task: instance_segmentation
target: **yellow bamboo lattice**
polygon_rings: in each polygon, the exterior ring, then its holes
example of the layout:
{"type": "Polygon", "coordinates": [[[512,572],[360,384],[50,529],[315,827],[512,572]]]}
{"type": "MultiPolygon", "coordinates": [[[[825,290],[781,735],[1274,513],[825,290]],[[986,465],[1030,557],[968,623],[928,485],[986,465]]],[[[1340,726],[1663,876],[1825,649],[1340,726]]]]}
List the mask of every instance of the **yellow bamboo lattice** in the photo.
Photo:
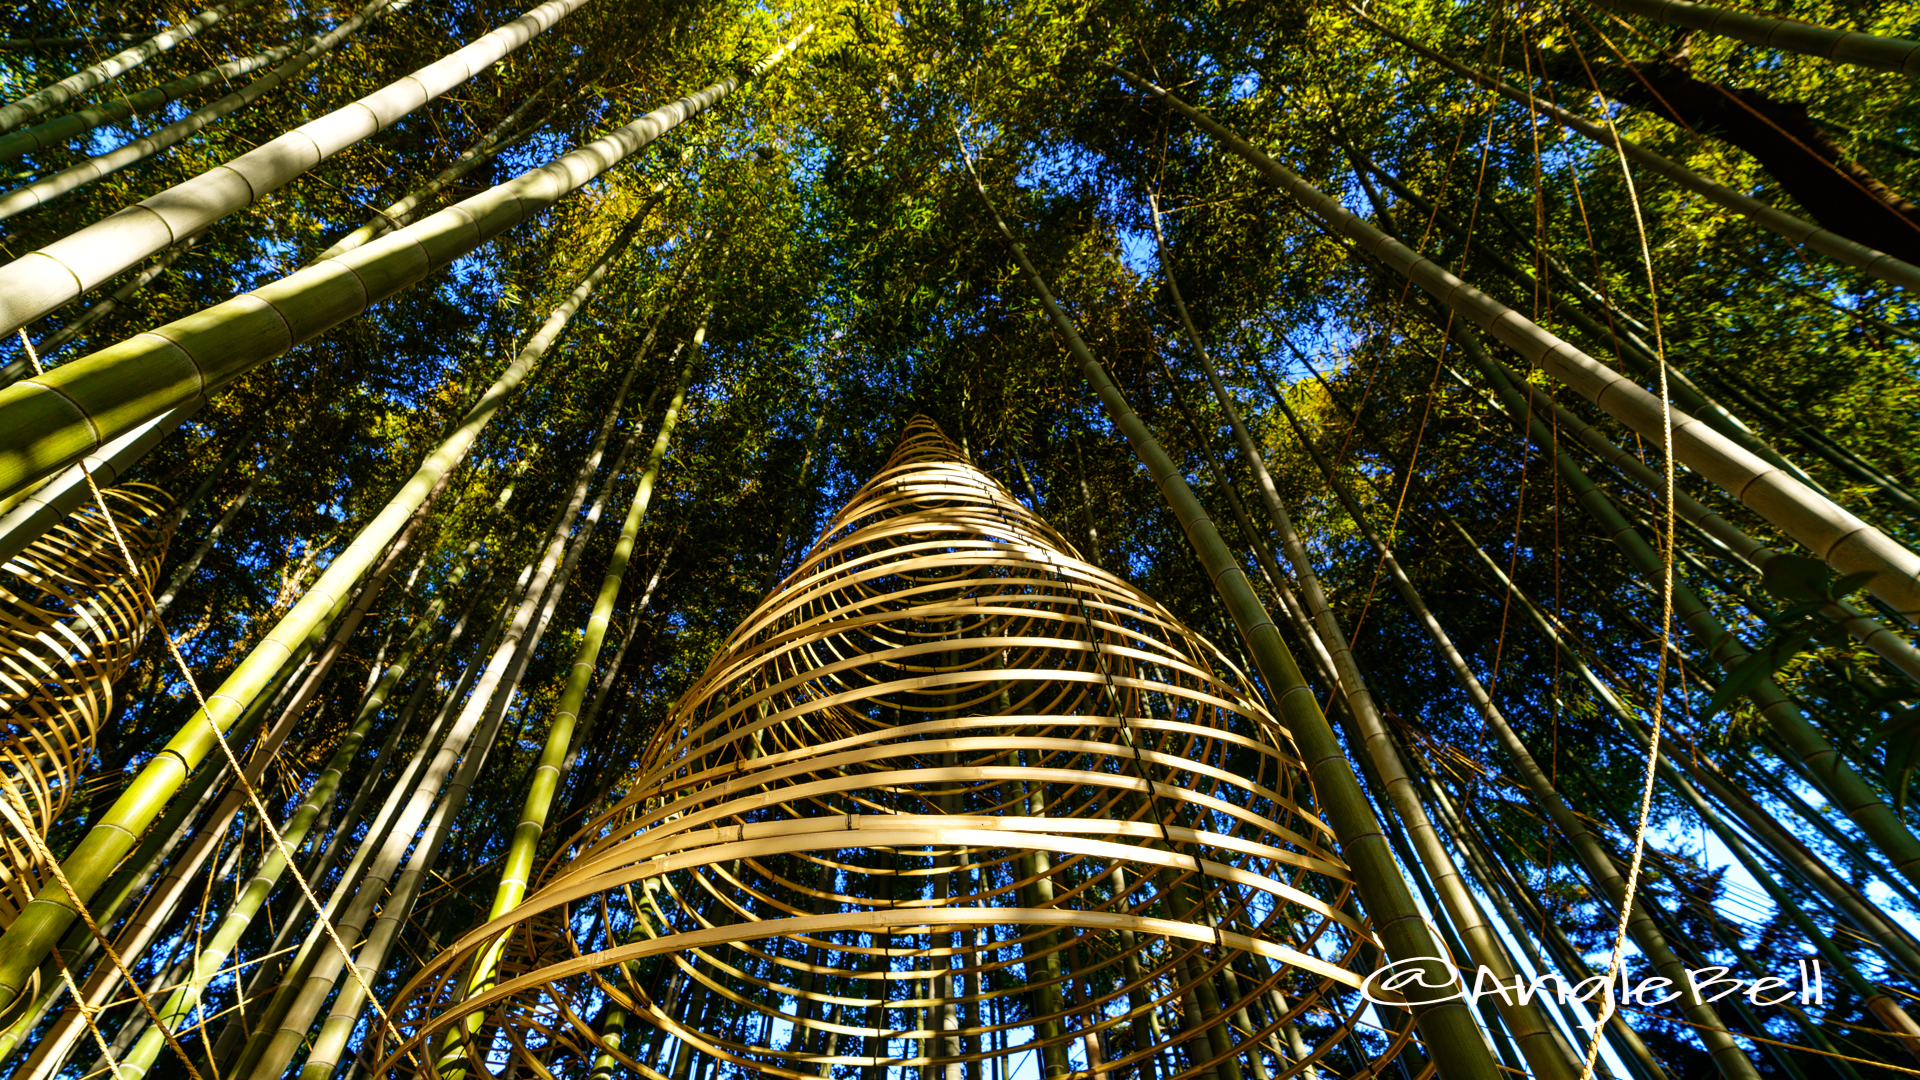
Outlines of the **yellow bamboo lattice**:
{"type": "Polygon", "coordinates": [[[379,1072],[400,1068],[405,1052],[439,1048],[442,1071],[477,1076],[586,1076],[597,1058],[617,1073],[684,1080],[691,1050],[744,1077],[958,1080],[1069,1074],[1100,1080],[1267,1080],[1298,1075],[1372,1075],[1410,1043],[1405,1023],[1366,1009],[1354,989],[1379,952],[1352,906],[1352,876],[1332,847],[1289,737],[1226,656],[1137,589],[1081,559],[1068,542],[963,456],[930,421],[916,418],[887,466],[849,502],[790,576],[746,619],[654,737],[622,802],[564,843],[521,907],[455,941],[398,994],[379,1072]],[[498,976],[469,988],[472,959],[505,933],[509,948],[498,976]]]}
{"type": "Polygon", "coordinates": [[[0,773],[0,822],[0,928],[7,926],[42,885],[40,865],[21,830],[30,828],[44,838],[75,792],[102,723],[112,712],[112,683],[125,673],[146,628],[146,597],[156,582],[173,529],[170,496],[149,485],[129,484],[103,492],[137,562],[140,578],[134,578],[98,504],[89,501],[0,568],[0,773]]]}

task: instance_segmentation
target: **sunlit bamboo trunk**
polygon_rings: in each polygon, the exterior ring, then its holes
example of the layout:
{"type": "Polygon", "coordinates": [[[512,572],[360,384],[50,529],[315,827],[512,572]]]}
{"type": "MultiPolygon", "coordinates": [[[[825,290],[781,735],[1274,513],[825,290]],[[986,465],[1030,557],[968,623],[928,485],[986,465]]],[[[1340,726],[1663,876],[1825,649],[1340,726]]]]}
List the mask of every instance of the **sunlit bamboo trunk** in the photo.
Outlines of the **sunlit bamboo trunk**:
{"type": "Polygon", "coordinates": [[[0,195],[0,221],[33,210],[58,197],[149,158],[181,142],[291,80],[343,42],[378,14],[403,9],[412,0],[371,0],[326,33],[309,38],[293,51],[291,58],[233,92],[189,112],[187,116],[146,135],[0,195]]]}
{"type": "Polygon", "coordinates": [[[1658,398],[1358,217],[1203,112],[1131,72],[1110,68],[1133,86],[1161,100],[1206,131],[1338,233],[1353,239],[1363,250],[1588,399],[1645,438],[1664,445],[1663,411],[1671,414],[1674,457],[1724,489],[1842,573],[1873,572],[1868,588],[1911,622],[1920,623],[1920,556],[1677,408],[1665,411],[1658,398]]]}
{"type": "MultiPolygon", "coordinates": [[[[519,222],[532,217],[786,59],[811,32],[811,25],[759,62],[561,157],[341,256],[302,270],[219,305],[0,390],[0,500],[162,412],[217,391],[242,374],[426,278],[519,222]]],[[[27,321],[71,297],[63,286],[59,298],[41,292],[51,280],[101,281],[93,269],[78,275],[42,252],[0,268],[0,310],[32,291],[42,298],[0,319],[27,321]],[[19,285],[8,284],[9,274],[25,274],[19,285]]],[[[78,246],[92,258],[133,248],[156,251],[175,235],[202,227],[209,211],[170,225],[152,212],[111,217],[115,229],[148,219],[155,244],[125,246],[126,237],[94,236],[78,246]]],[[[547,14],[581,0],[553,0],[539,11],[547,14]]],[[[512,26],[527,34],[538,20],[531,14],[512,26]]],[[[110,269],[115,274],[138,260],[135,256],[110,269]]],[[[214,192],[205,192],[209,206],[223,205],[214,192]]],[[[0,969],[0,1001],[6,996],[4,971],[0,969]]]]}
{"type": "MultiPolygon", "coordinates": [[[[530,779],[488,916],[496,919],[519,905],[530,882],[536,854],[571,752],[573,736],[630,559],[694,372],[701,357],[699,336],[683,367],[640,478],[551,719],[548,732],[530,779]]],[[[477,957],[468,978],[470,995],[493,985],[505,942],[504,937],[477,957]]],[[[452,1032],[441,1055],[441,1076],[465,1076],[467,1024],[452,1032]]],[[[644,360],[653,338],[651,332],[637,352],[628,379],[644,360]]],[[[617,468],[608,481],[609,488],[618,480],[617,468]]],[[[471,1027],[476,1028],[483,1017],[474,1016],[471,1027]]]]}
{"type": "MultiPolygon", "coordinates": [[[[335,559],[317,581],[196,713],[113,805],[64,864],[81,902],[85,902],[217,742],[216,729],[227,730],[294,654],[309,643],[322,641],[351,604],[353,587],[371,572],[406,527],[418,524],[418,512],[463,460],[475,440],[533,370],[608,269],[619,248],[611,245],[589,270],[583,281],[554,312],[448,437],[425,459],[418,471],[335,559]]],[[[0,1010],[6,1007],[76,915],[65,894],[49,887],[36,899],[32,910],[0,936],[0,1010]]],[[[619,236],[622,244],[633,235],[630,228],[619,236]]]]}
{"type": "MultiPolygon", "coordinates": [[[[1153,228],[1160,243],[1161,266],[1173,305],[1219,408],[1227,420],[1242,458],[1252,471],[1261,500],[1293,572],[1309,621],[1302,633],[1319,637],[1375,769],[1384,782],[1389,803],[1409,834],[1413,852],[1432,881],[1446,913],[1475,963],[1507,985],[1517,980],[1517,968],[1478,904],[1438,835],[1391,739],[1346,635],[1335,616],[1304,544],[1232,399],[1215,371],[1213,359],[1193,322],[1173,276],[1156,203],[1153,228]]],[[[1496,1007],[1535,1075],[1550,1080],[1572,1080],[1580,1075],[1577,1052],[1539,1002],[1522,1003],[1498,996],[1496,1007]]]]}
{"type": "Polygon", "coordinates": [[[201,88],[253,72],[286,59],[301,47],[297,43],[270,48],[239,60],[230,61],[178,79],[81,110],[0,138],[0,161],[35,152],[76,138],[96,128],[162,109],[168,103],[201,88]]]}
{"type": "Polygon", "coordinates": [[[1832,29],[1805,22],[1724,9],[1685,0],[1595,0],[1604,7],[1682,27],[1710,32],[1757,46],[1821,57],[1835,62],[1902,73],[1920,79],[1920,41],[1832,29]]]}
{"type": "Polygon", "coordinates": [[[584,0],[549,0],[514,21],[380,89],[182,183],[0,267],[0,321],[8,334],[148,257],[265,196],[335,154],[387,128],[517,50],[588,1],[584,0]],[[63,275],[56,284],[48,274],[63,275]]]}

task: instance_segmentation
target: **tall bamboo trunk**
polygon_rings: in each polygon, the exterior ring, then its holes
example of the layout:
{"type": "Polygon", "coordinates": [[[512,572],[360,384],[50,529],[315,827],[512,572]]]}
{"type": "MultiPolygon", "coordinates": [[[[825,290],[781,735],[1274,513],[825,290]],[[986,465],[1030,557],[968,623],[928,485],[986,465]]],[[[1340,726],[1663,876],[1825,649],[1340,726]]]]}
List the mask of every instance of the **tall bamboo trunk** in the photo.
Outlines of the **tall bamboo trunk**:
{"type": "Polygon", "coordinates": [[[267,49],[241,59],[226,62],[180,78],[71,113],[0,138],[0,161],[36,152],[76,138],[95,128],[120,122],[136,116],[158,112],[169,103],[206,86],[243,76],[286,59],[301,48],[300,44],[292,43],[267,49]]]}
{"type": "MultiPolygon", "coordinates": [[[[519,606],[431,767],[397,818],[339,923],[340,940],[353,949],[379,902],[382,907],[341,996],[322,1026],[322,1038],[309,1049],[309,1070],[323,1066],[330,1075],[338,1054],[363,1002],[361,982],[381,966],[377,958],[388,946],[376,934],[390,916],[403,915],[433,854],[411,856],[404,868],[399,864],[462,747],[467,755],[427,826],[429,835],[445,827],[449,807],[464,800],[472,769],[491,747],[524,671],[552,613],[600,509],[598,501],[576,543],[567,543],[602,458],[621,401],[615,400],[576,476],[571,495],[559,514],[519,606]]],[[[274,1031],[257,1034],[237,1070],[239,1076],[278,1078],[307,1039],[309,1029],[341,975],[347,958],[337,949],[315,950],[311,969],[294,993],[274,1031]]],[[[587,284],[597,281],[611,260],[645,221],[637,215],[610,247],[587,284]]]]}
{"type": "MultiPolygon", "coordinates": [[[[1449,918],[1462,937],[1473,960],[1507,985],[1518,979],[1515,966],[1439,838],[1393,744],[1347,638],[1334,615],[1303,542],[1278,495],[1277,488],[1223,383],[1182,299],[1170,267],[1156,201],[1154,208],[1154,231],[1160,243],[1161,265],[1173,305],[1215,398],[1230,427],[1242,457],[1253,473],[1260,496],[1289,562],[1311,623],[1309,632],[1318,636],[1330,655],[1340,688],[1395,814],[1408,831],[1416,855],[1433,881],[1449,918]]],[[[1511,1001],[1500,994],[1496,1006],[1535,1075],[1552,1080],[1570,1080],[1580,1075],[1576,1051],[1538,1002],[1511,1001]]],[[[1757,1075],[1729,1074],[1739,1080],[1757,1080],[1757,1075]]]]}
{"type": "Polygon", "coordinates": [[[141,202],[132,209],[87,226],[34,253],[0,267],[0,321],[9,333],[170,245],[251,204],[332,156],[388,127],[507,56],[579,8],[587,0],[549,0],[524,15],[395,82],[141,202]],[[72,278],[52,288],[28,284],[48,270],[45,259],[60,264],[72,278]]]}
{"type": "MultiPolygon", "coordinates": [[[[1029,283],[1116,426],[1124,433],[1168,502],[1240,632],[1279,714],[1294,736],[1349,864],[1353,867],[1362,900],[1392,960],[1421,968],[1426,985],[1442,985],[1448,981],[1435,958],[1441,955],[1384,840],[1378,822],[1340,746],[1293,659],[1232,554],[1177,469],[1091,353],[992,204],[976,174],[974,182],[1029,283]]],[[[1430,1053],[1446,1080],[1491,1076],[1497,1066],[1470,1010],[1458,1001],[1413,1004],[1412,1011],[1430,1053]]]]}
{"type": "Polygon", "coordinates": [[[449,165],[424,184],[396,202],[377,212],[357,229],[343,237],[312,260],[317,263],[338,257],[392,230],[409,224],[420,206],[438,192],[489,161],[518,140],[539,129],[538,121],[521,130],[520,124],[534,106],[574,74],[569,66],[530,94],[496,125],[481,135],[449,165]]]}
{"type": "Polygon", "coordinates": [[[1796,245],[1822,253],[1835,261],[1907,289],[1920,288],[1920,267],[1798,218],[1710,180],[1619,135],[1612,127],[1594,124],[1555,105],[1426,48],[1390,30],[1362,12],[1355,19],[1414,52],[1563,125],[1602,146],[1614,149],[1635,163],[1746,218],[1796,245]]]}
{"type": "Polygon", "coordinates": [[[1834,62],[1896,72],[1920,79],[1920,41],[1836,30],[1804,22],[1724,9],[1686,0],[1597,0],[1602,6],[1687,28],[1706,31],[1764,48],[1777,49],[1829,59],[1834,62]]]}
{"type": "MultiPolygon", "coordinates": [[[[584,703],[631,554],[650,505],[652,494],[701,352],[705,327],[694,337],[694,347],[679,376],[617,540],[551,720],[512,834],[488,918],[495,919],[516,907],[525,895],[538,846],[569,759],[575,725],[584,703]]],[[[437,1067],[442,1077],[467,1075],[459,1060],[472,1052],[463,1043],[478,1026],[478,1017],[450,1032],[437,1067]]],[[[477,957],[468,976],[469,994],[492,986],[507,939],[503,937],[477,957]]],[[[629,381],[644,360],[652,338],[650,333],[637,353],[629,372],[629,381]]],[[[618,479],[610,476],[609,487],[618,479]]]]}
{"type": "MultiPolygon", "coordinates": [[[[581,148],[335,259],[310,267],[247,294],[0,391],[0,498],[5,498],[129,429],[187,400],[211,393],[253,368],[421,280],[519,222],[537,214],[687,120],[714,106],[740,85],[762,76],[792,53],[812,30],[810,26],[757,64],[633,122],[581,148]],[[55,401],[67,402],[50,414],[44,410],[55,401]]],[[[0,310],[28,294],[8,281],[24,265],[38,289],[66,269],[55,270],[44,251],[0,268],[0,310]]],[[[95,236],[83,247],[95,255],[120,249],[121,238],[95,236]]],[[[137,222],[143,216],[123,213],[103,224],[137,222]]],[[[585,0],[552,0],[541,12],[585,0]]],[[[13,308],[3,319],[38,317],[13,308]]],[[[74,280],[98,282],[91,270],[74,280]]],[[[4,972],[0,972],[0,998],[4,998],[4,972]]]]}
{"type": "Polygon", "coordinates": [[[1679,409],[1665,409],[1658,398],[1359,218],[1201,111],[1132,73],[1110,68],[1133,85],[1158,98],[1197,124],[1315,215],[1476,326],[1484,329],[1647,439],[1666,444],[1665,414],[1671,414],[1672,451],[1678,461],[1703,474],[1843,573],[1874,572],[1868,588],[1907,619],[1920,624],[1920,557],[1878,530],[1764,462],[1679,409]]]}
{"type": "MultiPolygon", "coordinates": [[[[571,296],[558,307],[503,373],[394,497],[332,562],[314,585],[208,699],[207,703],[143,770],[62,865],[81,902],[88,899],[218,740],[295,652],[324,637],[350,601],[349,589],[364,576],[403,529],[419,522],[418,512],[464,459],[473,442],[544,356],[563,328],[610,269],[611,261],[631,236],[637,222],[603,253],[571,296]]],[[[10,1002],[76,916],[64,892],[51,884],[0,938],[0,1010],[10,1002]]]]}
{"type": "Polygon", "coordinates": [[[188,40],[231,14],[249,7],[256,0],[230,0],[211,7],[141,42],[38,91],[0,107],[0,131],[5,131],[76,98],[188,40]]]}
{"type": "Polygon", "coordinates": [[[145,160],[193,136],[201,130],[296,78],[304,69],[327,54],[378,14],[403,9],[412,0],[369,0],[360,9],[325,34],[312,36],[288,59],[240,89],[192,111],[187,116],[156,131],[130,141],[114,149],[0,195],[0,221],[33,210],[62,195],[145,160]]]}

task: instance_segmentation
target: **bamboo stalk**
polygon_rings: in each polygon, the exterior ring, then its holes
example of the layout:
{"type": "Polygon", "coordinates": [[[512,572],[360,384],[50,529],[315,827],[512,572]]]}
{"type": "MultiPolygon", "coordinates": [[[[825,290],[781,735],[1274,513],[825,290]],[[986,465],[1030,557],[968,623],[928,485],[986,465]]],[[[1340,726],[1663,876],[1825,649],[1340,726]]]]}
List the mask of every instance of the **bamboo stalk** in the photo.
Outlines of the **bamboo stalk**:
{"type": "MultiPolygon", "coordinates": [[[[701,352],[704,336],[703,327],[679,376],[628,511],[550,721],[546,739],[529,781],[520,816],[512,832],[488,919],[495,919],[516,907],[524,897],[531,877],[535,855],[571,752],[574,729],[585,700],[638,533],[650,505],[652,494],[701,352]]],[[[478,1028],[479,1016],[449,1032],[437,1069],[442,1077],[467,1075],[459,1061],[469,1053],[464,1041],[478,1028]]],[[[504,936],[476,957],[468,978],[470,994],[492,985],[506,943],[504,936]]],[[[644,360],[654,337],[651,330],[637,351],[628,379],[644,360]]]]}
{"type": "Polygon", "coordinates": [[[143,41],[40,90],[0,107],[0,132],[9,130],[24,122],[76,98],[186,41],[230,15],[249,7],[256,0],[230,0],[205,9],[194,16],[143,41]]]}
{"type": "MultiPolygon", "coordinates": [[[[538,213],[683,122],[711,108],[744,82],[759,78],[791,54],[811,31],[810,25],[758,63],[641,118],[592,143],[333,260],[309,267],[254,291],[0,391],[0,499],[152,416],[195,396],[210,393],[253,368],[421,280],[515,224],[538,213]]],[[[0,270],[0,308],[9,298],[8,274],[39,259],[30,255],[0,270]]],[[[585,0],[551,0],[548,8],[585,0]]]]}
{"type": "Polygon", "coordinates": [[[1920,79],[1920,41],[1832,29],[1804,22],[1724,9],[1685,0],[1595,0],[1602,6],[1669,24],[1716,34],[1758,46],[1825,58],[1835,62],[1906,74],[1920,79]]]}
{"type": "Polygon", "coordinates": [[[50,529],[61,522],[91,498],[88,478],[103,489],[119,482],[148,451],[199,410],[206,400],[198,398],[125,433],[31,492],[0,516],[0,566],[12,560],[50,529]]]}
{"type": "Polygon", "coordinates": [[[251,204],[342,150],[376,134],[515,51],[584,4],[587,0],[548,0],[512,22],[380,89],[105,219],[0,267],[0,320],[8,334],[168,246],[251,204]]]}
{"type": "MultiPolygon", "coordinates": [[[[631,228],[599,258],[569,298],[558,306],[510,365],[413,475],[262,641],[129,786],[63,864],[67,877],[84,903],[216,742],[216,729],[228,729],[296,650],[324,636],[347,605],[349,588],[371,569],[390,543],[463,460],[474,441],[531,372],[610,267],[610,262],[631,235],[631,228]]],[[[0,937],[0,1009],[4,1009],[75,917],[65,894],[51,883],[0,937]]]]}
{"type": "MultiPolygon", "coordinates": [[[[1642,436],[1665,445],[1662,403],[1647,391],[1357,217],[1201,111],[1134,74],[1109,66],[1127,82],[1157,97],[1194,122],[1338,232],[1467,319],[1577,391],[1642,436]]],[[[1673,451],[1678,460],[1716,483],[1842,573],[1873,572],[1868,588],[1910,621],[1920,623],[1920,556],[1735,444],[1709,426],[1677,409],[1671,409],[1673,451]]]]}
{"type": "MultiPolygon", "coordinates": [[[[1510,985],[1516,977],[1515,967],[1436,832],[1390,737],[1343,629],[1339,626],[1301,538],[1254,443],[1216,371],[1171,272],[1156,201],[1153,216],[1163,274],[1176,313],[1242,456],[1253,474],[1260,497],[1292,569],[1312,630],[1329,653],[1340,691],[1394,813],[1409,834],[1409,840],[1474,962],[1492,972],[1495,978],[1510,985]]],[[[1577,1053],[1538,1003],[1513,1000],[1499,994],[1496,1006],[1535,1075],[1547,1078],[1578,1077],[1577,1053]]],[[[1735,1073],[1739,1080],[1758,1080],[1757,1074],[1735,1073]]]]}
{"type": "Polygon", "coordinates": [[[515,142],[539,129],[539,123],[530,125],[522,132],[517,126],[536,103],[572,75],[572,68],[561,71],[524,100],[496,125],[478,138],[449,165],[427,182],[398,201],[377,212],[357,229],[345,236],[311,261],[316,263],[335,258],[359,247],[385,233],[410,223],[416,210],[435,194],[486,163],[515,142]]]}
{"type": "Polygon", "coordinates": [[[1839,262],[1906,289],[1920,288],[1920,268],[1808,222],[1710,180],[1617,134],[1610,128],[1597,125],[1489,75],[1477,71],[1405,38],[1363,13],[1354,14],[1357,20],[1414,52],[1532,110],[1536,110],[1601,145],[1618,151],[1634,162],[1787,239],[1795,245],[1807,247],[1839,262]]]}
{"type": "MultiPolygon", "coordinates": [[[[1770,676],[1756,682],[1745,695],[1814,780],[1881,850],[1909,882],[1920,885],[1920,840],[1820,731],[1814,728],[1770,676]]],[[[1553,457],[1556,468],[1575,498],[1648,581],[1658,581],[1661,559],[1564,449],[1558,447],[1542,416],[1529,410],[1517,384],[1465,329],[1455,326],[1454,338],[1499,394],[1510,417],[1524,426],[1526,435],[1553,457]]],[[[1674,611],[1701,650],[1729,674],[1751,655],[1685,582],[1674,583],[1674,611]]]]}
{"type": "Polygon", "coordinates": [[[0,137],[0,160],[16,157],[68,141],[98,127],[157,111],[178,98],[209,85],[239,77],[286,59],[302,46],[292,43],[261,51],[249,57],[227,62],[184,77],[94,106],[0,137]]]}
{"type": "MultiPolygon", "coordinates": [[[[562,563],[574,525],[600,464],[622,400],[615,398],[576,474],[571,492],[554,525],[520,605],[420,785],[413,790],[336,926],[347,949],[355,948],[384,895],[383,920],[399,902],[408,879],[401,861],[464,747],[468,757],[441,801],[442,808],[455,798],[459,776],[491,746],[526,664],[544,629],[545,620],[566,584],[562,563]]],[[[308,1038],[309,1029],[335,987],[349,959],[338,950],[315,949],[311,971],[302,978],[276,1027],[258,1033],[236,1070],[237,1076],[273,1080],[281,1076],[308,1038]]],[[[595,287],[646,220],[636,214],[608,247],[573,295],[581,301],[595,287]]],[[[346,1036],[336,1021],[348,1001],[354,1002],[352,1017],[358,1014],[357,980],[350,980],[321,1030],[329,1048],[346,1036]]],[[[319,1043],[310,1048],[310,1061],[322,1051],[319,1043]]]]}
{"type": "Polygon", "coordinates": [[[301,71],[325,55],[382,11],[399,11],[412,0],[368,0],[359,10],[323,35],[313,35],[285,61],[247,85],[189,113],[186,117],[108,151],[0,195],[0,221],[33,210],[60,196],[147,159],[179,143],[297,77],[301,71]]]}
{"type": "MultiPolygon", "coordinates": [[[[1174,512],[1243,637],[1277,710],[1299,746],[1316,790],[1341,842],[1341,851],[1354,870],[1362,898],[1390,958],[1409,966],[1432,963],[1440,954],[1399,871],[1351,767],[1273,623],[1225,543],[1173,463],[1091,353],[992,204],[976,174],[974,182],[1029,283],[1116,426],[1124,433],[1174,512]]],[[[1493,1076],[1494,1060],[1470,1010],[1459,1001],[1414,1004],[1410,1007],[1431,1056],[1447,1080],[1493,1076]]],[[[1423,977],[1427,985],[1440,986],[1448,980],[1438,969],[1423,977]]]]}
{"type": "MultiPolygon", "coordinates": [[[[104,298],[97,301],[36,344],[43,365],[52,366],[49,362],[58,351],[92,325],[118,309],[204,239],[205,233],[199,233],[189,237],[170,247],[104,298]]],[[[24,350],[22,355],[0,367],[0,389],[26,377],[32,369],[24,350]]]]}

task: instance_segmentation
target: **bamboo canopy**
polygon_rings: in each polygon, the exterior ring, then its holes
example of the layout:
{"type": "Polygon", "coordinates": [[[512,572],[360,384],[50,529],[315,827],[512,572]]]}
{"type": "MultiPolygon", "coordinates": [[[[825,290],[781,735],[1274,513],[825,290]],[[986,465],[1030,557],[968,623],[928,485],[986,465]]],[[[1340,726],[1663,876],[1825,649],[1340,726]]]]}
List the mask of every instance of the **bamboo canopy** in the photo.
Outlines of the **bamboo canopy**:
{"type": "Polygon", "coordinates": [[[164,491],[143,483],[102,491],[136,565],[130,568],[99,502],[88,502],[0,568],[0,719],[6,726],[0,737],[0,813],[9,828],[0,832],[0,928],[9,925],[42,884],[41,858],[24,833],[29,829],[43,837],[63,813],[89,760],[94,741],[113,706],[113,685],[126,671],[147,630],[146,599],[157,582],[173,529],[172,500],[164,491]]]}
{"type": "Polygon", "coordinates": [[[660,1078],[668,1043],[762,1075],[799,1078],[900,1068],[953,1077],[993,1059],[1037,1052],[1049,1076],[1158,1068],[1165,1077],[1302,1075],[1331,1062],[1354,1072],[1356,1051],[1379,1067],[1412,1043],[1404,1020],[1383,1029],[1355,991],[1379,954],[1290,738],[1230,659],[1148,596],[1094,564],[966,457],[930,420],[916,416],[886,465],[842,508],[791,575],[761,601],[662,725],[617,804],[563,844],[522,906],[448,946],[397,997],[380,1074],[414,1067],[466,1017],[465,1068],[497,1075],[502,1053],[557,1072],[598,1060],[660,1078]],[[499,981],[467,995],[466,964],[504,933],[512,938],[499,981]],[[730,1001],[731,1024],[702,1026],[708,998],[730,1001]]]}

